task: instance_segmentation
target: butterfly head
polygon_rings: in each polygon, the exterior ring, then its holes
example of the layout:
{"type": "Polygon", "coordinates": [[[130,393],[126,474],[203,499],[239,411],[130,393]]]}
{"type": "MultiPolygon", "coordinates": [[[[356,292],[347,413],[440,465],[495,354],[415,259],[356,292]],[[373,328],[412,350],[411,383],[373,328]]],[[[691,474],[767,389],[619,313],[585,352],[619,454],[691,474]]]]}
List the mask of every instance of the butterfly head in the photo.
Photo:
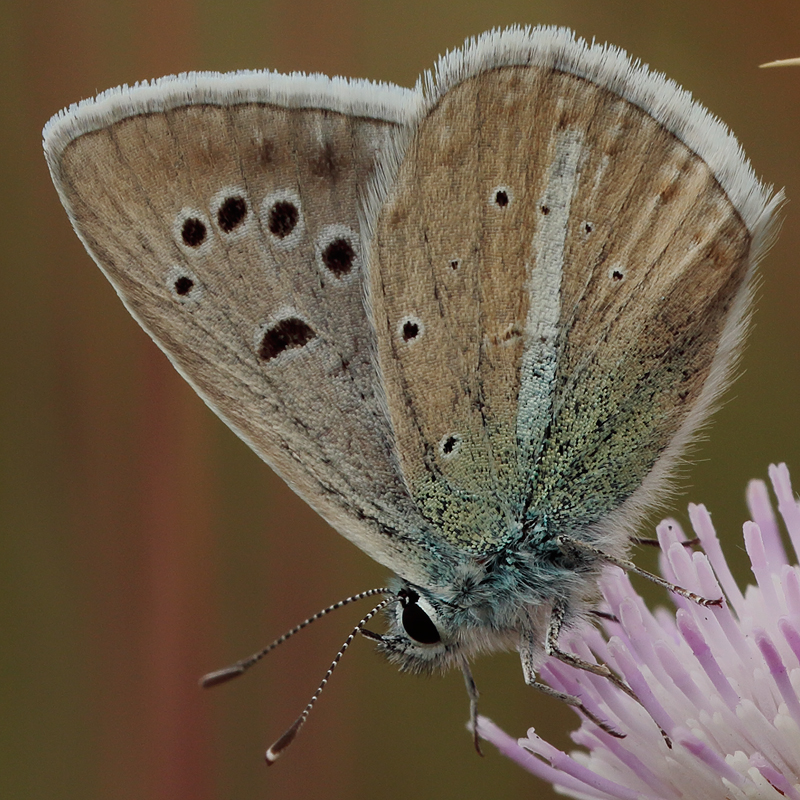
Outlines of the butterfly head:
{"type": "Polygon", "coordinates": [[[427,591],[403,581],[398,587],[394,587],[397,600],[386,609],[388,632],[376,637],[380,649],[391,662],[396,664],[404,671],[427,673],[445,669],[458,658],[457,654],[459,650],[455,627],[453,623],[453,608],[427,591]]]}
{"type": "Polygon", "coordinates": [[[476,608],[463,605],[432,591],[404,581],[400,581],[391,587],[398,601],[386,608],[387,632],[381,635],[367,634],[378,641],[378,649],[403,671],[428,674],[459,666],[478,653],[499,649],[514,649],[517,644],[517,633],[512,629],[500,630],[476,608]]]}

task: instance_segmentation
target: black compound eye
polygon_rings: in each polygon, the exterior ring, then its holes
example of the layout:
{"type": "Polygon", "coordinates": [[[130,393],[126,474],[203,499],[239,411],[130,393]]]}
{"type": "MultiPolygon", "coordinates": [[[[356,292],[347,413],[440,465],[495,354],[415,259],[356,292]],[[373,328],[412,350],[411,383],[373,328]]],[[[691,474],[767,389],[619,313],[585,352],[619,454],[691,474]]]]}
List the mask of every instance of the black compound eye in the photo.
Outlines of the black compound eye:
{"type": "Polygon", "coordinates": [[[411,602],[404,606],[402,613],[402,623],[406,633],[412,639],[422,644],[434,644],[441,641],[440,635],[435,625],[426,612],[415,602],[411,602]]]}

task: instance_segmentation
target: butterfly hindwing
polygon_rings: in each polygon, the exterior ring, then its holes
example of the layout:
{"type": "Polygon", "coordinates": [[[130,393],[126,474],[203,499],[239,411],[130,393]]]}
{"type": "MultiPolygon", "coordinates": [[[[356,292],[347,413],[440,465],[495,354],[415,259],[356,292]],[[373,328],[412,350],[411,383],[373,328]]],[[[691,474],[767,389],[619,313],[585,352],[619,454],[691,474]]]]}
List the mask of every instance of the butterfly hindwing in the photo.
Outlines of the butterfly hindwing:
{"type": "Polygon", "coordinates": [[[753,266],[768,241],[769,221],[779,200],[758,182],[729,131],[664,77],[632,66],[620,51],[576,43],[565,31],[491,33],[441,60],[405,155],[380,199],[370,246],[370,282],[381,374],[406,480],[416,501],[446,540],[476,554],[493,552],[535,530],[546,536],[583,532],[617,516],[617,535],[624,537],[644,505],[656,497],[674,463],[723,386],[744,328],[753,266]]]}

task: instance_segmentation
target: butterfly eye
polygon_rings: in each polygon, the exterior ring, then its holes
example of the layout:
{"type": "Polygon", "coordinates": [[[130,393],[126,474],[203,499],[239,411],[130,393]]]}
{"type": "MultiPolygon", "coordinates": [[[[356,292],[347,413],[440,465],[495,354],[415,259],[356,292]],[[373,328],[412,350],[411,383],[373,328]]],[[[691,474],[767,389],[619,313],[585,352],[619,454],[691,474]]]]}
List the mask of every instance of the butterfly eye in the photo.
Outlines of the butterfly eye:
{"type": "Polygon", "coordinates": [[[404,606],[402,613],[402,625],[407,635],[412,639],[422,644],[434,644],[441,641],[440,635],[434,623],[425,611],[414,601],[404,606]]]}

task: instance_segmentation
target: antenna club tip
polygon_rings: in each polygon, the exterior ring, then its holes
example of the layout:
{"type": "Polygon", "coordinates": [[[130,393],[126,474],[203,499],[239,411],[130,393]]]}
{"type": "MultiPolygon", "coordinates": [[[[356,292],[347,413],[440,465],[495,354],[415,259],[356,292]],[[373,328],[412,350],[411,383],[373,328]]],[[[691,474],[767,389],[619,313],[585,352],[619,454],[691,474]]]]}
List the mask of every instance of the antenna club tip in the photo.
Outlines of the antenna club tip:
{"type": "Polygon", "coordinates": [[[285,733],[269,747],[265,754],[265,759],[268,766],[273,764],[293,741],[305,721],[307,715],[301,715],[285,733]]]}
{"type": "Polygon", "coordinates": [[[244,673],[245,669],[241,666],[237,665],[235,666],[226,668],[204,675],[199,681],[199,685],[204,688],[209,688],[226,682],[244,673]]]}

